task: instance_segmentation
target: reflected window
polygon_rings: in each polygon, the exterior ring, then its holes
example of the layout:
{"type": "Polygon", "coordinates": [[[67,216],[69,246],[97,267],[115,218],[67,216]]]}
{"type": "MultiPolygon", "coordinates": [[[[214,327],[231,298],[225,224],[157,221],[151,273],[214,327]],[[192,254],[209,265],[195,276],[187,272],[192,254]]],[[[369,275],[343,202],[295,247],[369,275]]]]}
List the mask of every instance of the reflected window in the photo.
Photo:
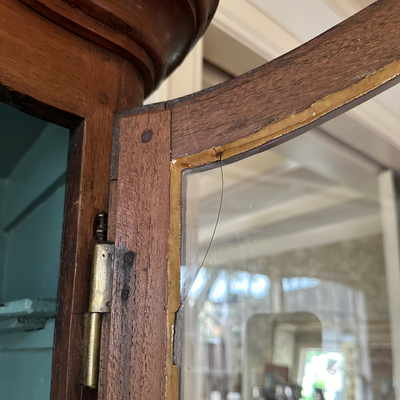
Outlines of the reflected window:
{"type": "Polygon", "coordinates": [[[260,274],[255,274],[252,279],[251,284],[251,295],[255,298],[263,298],[267,296],[269,291],[270,285],[270,280],[269,280],[268,276],[260,274]]]}
{"type": "Polygon", "coordinates": [[[240,271],[233,277],[230,280],[229,290],[231,294],[248,295],[251,279],[251,274],[245,271],[240,271]]]}
{"type": "Polygon", "coordinates": [[[225,271],[221,271],[218,275],[210,291],[209,298],[212,302],[216,303],[220,303],[226,301],[228,298],[228,276],[226,272],[225,271]]]}
{"type": "Polygon", "coordinates": [[[196,298],[199,296],[207,282],[207,272],[205,268],[201,268],[196,277],[190,290],[189,295],[192,298],[196,298]]]}
{"type": "Polygon", "coordinates": [[[312,400],[316,397],[321,399],[332,400],[344,397],[344,373],[345,361],[342,354],[334,352],[325,352],[320,350],[308,349],[303,349],[304,363],[304,375],[302,381],[302,398],[312,400]]]}
{"type": "Polygon", "coordinates": [[[292,278],[283,278],[282,282],[283,290],[287,292],[288,291],[290,291],[302,289],[307,289],[312,288],[319,285],[320,284],[320,280],[313,278],[298,277],[294,277],[292,278]]]}

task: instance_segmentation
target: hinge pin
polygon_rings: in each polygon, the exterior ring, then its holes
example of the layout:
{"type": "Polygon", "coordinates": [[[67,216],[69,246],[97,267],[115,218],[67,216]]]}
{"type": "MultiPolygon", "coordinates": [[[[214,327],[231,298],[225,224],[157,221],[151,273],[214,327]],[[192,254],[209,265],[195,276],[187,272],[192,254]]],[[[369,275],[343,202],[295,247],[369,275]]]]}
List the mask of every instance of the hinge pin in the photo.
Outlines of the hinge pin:
{"type": "Polygon", "coordinates": [[[107,213],[103,212],[102,212],[97,215],[98,223],[98,225],[96,231],[97,239],[97,243],[101,244],[102,243],[107,243],[107,235],[108,221],[108,217],[107,213]]]}
{"type": "Polygon", "coordinates": [[[99,369],[100,350],[102,314],[110,312],[112,281],[112,262],[114,251],[114,244],[107,242],[107,213],[104,212],[97,214],[98,224],[96,231],[97,242],[94,247],[92,268],[91,285],[89,304],[89,311],[85,314],[84,327],[84,347],[82,365],[81,381],[82,385],[92,388],[97,388],[98,383],[99,369]]]}
{"type": "Polygon", "coordinates": [[[89,313],[84,314],[84,338],[83,359],[82,366],[81,383],[85,386],[95,389],[98,385],[99,370],[100,350],[101,335],[102,315],[101,313],[89,313]]]}

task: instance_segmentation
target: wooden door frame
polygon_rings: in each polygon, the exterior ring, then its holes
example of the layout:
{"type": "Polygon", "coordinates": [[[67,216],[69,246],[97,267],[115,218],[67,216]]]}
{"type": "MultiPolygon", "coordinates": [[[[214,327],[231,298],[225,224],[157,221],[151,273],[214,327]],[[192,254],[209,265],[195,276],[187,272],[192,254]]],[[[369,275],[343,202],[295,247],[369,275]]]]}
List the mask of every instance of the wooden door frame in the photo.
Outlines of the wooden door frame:
{"type": "Polygon", "coordinates": [[[143,82],[139,74],[129,62],[114,54],[73,34],[43,17],[19,1],[11,0],[0,0],[0,13],[2,21],[0,25],[0,100],[34,116],[71,129],[68,159],[61,258],[59,278],[52,372],[51,399],[94,399],[98,392],[82,389],[80,385],[80,369],[82,349],[83,317],[88,307],[92,252],[94,243],[94,218],[97,213],[108,209],[109,195],[108,179],[110,167],[113,120],[115,113],[143,104],[143,82]]]}
{"type": "Polygon", "coordinates": [[[181,179],[183,170],[213,163],[222,160],[241,158],[249,154],[265,150],[297,136],[353,108],[400,82],[400,2],[396,0],[380,0],[318,37],[290,52],[238,78],[216,87],[182,98],[122,113],[116,118],[111,176],[113,199],[110,215],[116,221],[112,232],[118,250],[114,267],[113,301],[110,316],[111,327],[107,363],[108,378],[104,382],[108,399],[143,398],[178,400],[179,370],[173,363],[173,346],[175,317],[180,303],[181,179]],[[128,189],[133,186],[138,187],[139,193],[135,198],[128,189]],[[144,140],[142,136],[149,129],[152,133],[150,141],[144,140]],[[126,264],[126,254],[134,254],[133,262],[126,264]],[[141,375],[135,374],[135,369],[142,371],[141,375]],[[135,165],[129,161],[135,156],[135,165]],[[134,352],[140,349],[140,357],[134,352]],[[170,218],[167,224],[165,214],[170,218]],[[162,360],[157,359],[161,352],[162,360]]]}
{"type": "MultiPolygon", "coordinates": [[[[148,94],[177,67],[205,31],[216,10],[219,0],[148,0],[144,7],[130,0],[108,1],[91,0],[68,2],[62,0],[0,0],[0,100],[34,116],[68,128],[72,130],[68,160],[63,232],[53,359],[51,399],[104,399],[106,395],[102,382],[106,380],[108,359],[105,351],[108,347],[109,318],[106,314],[103,319],[102,352],[99,391],[82,388],[80,384],[80,370],[82,349],[83,317],[88,308],[92,250],[94,242],[94,220],[96,213],[108,209],[113,120],[116,113],[142,105],[144,96],[148,94]]],[[[109,238],[113,239],[111,226],[109,238]]],[[[112,191],[110,198],[113,205],[112,191]]]]}

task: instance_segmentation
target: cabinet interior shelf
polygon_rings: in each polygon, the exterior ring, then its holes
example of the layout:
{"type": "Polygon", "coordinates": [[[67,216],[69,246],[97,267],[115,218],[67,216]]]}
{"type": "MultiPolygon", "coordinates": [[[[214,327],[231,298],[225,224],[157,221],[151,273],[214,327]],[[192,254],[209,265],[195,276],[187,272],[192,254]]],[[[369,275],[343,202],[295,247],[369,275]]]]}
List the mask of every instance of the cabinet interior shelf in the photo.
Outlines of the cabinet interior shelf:
{"type": "Polygon", "coordinates": [[[54,318],[56,314],[56,299],[20,299],[11,301],[6,303],[0,304],[0,334],[5,334],[17,332],[23,332],[39,330],[44,328],[47,320],[54,318]]]}

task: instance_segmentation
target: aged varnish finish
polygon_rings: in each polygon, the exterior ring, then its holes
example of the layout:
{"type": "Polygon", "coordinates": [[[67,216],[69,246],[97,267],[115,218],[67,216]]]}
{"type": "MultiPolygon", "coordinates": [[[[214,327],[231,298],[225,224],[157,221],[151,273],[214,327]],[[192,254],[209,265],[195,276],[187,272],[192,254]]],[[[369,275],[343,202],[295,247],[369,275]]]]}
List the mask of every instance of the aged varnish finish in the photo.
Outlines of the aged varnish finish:
{"type": "Polygon", "coordinates": [[[180,64],[195,42],[202,36],[217,8],[218,0],[170,0],[166,1],[152,0],[146,2],[125,0],[113,1],[108,0],[67,2],[62,0],[24,0],[25,3],[46,17],[69,30],[130,61],[136,66],[144,81],[145,93],[149,94],[160,82],[180,64]]]}
{"type": "Polygon", "coordinates": [[[110,337],[108,353],[108,367],[106,389],[108,399],[133,398],[162,398],[166,388],[167,338],[167,321],[166,316],[168,287],[167,264],[167,246],[169,226],[169,211],[170,115],[169,110],[155,114],[141,115],[121,120],[119,131],[119,159],[116,216],[114,283],[112,306],[110,317],[110,337]],[[131,189],[140,186],[140,192],[131,189]],[[150,140],[148,133],[151,129],[152,133],[150,140]]]}
{"type": "MultiPolygon", "coordinates": [[[[104,385],[100,385],[99,392],[82,388],[80,382],[83,330],[83,316],[88,307],[92,250],[95,239],[93,233],[96,213],[108,209],[113,120],[116,113],[142,105],[144,96],[149,93],[178,66],[188,52],[204,32],[217,6],[216,0],[187,0],[163,2],[111,1],[94,2],[82,1],[69,2],[52,0],[36,1],[0,0],[0,100],[35,116],[72,129],[69,153],[63,235],[53,362],[51,398],[57,400],[102,398],[104,385]]],[[[103,319],[102,358],[100,382],[106,382],[109,320],[107,314],[103,319]]],[[[135,370],[138,377],[141,371],[135,370]]]]}

